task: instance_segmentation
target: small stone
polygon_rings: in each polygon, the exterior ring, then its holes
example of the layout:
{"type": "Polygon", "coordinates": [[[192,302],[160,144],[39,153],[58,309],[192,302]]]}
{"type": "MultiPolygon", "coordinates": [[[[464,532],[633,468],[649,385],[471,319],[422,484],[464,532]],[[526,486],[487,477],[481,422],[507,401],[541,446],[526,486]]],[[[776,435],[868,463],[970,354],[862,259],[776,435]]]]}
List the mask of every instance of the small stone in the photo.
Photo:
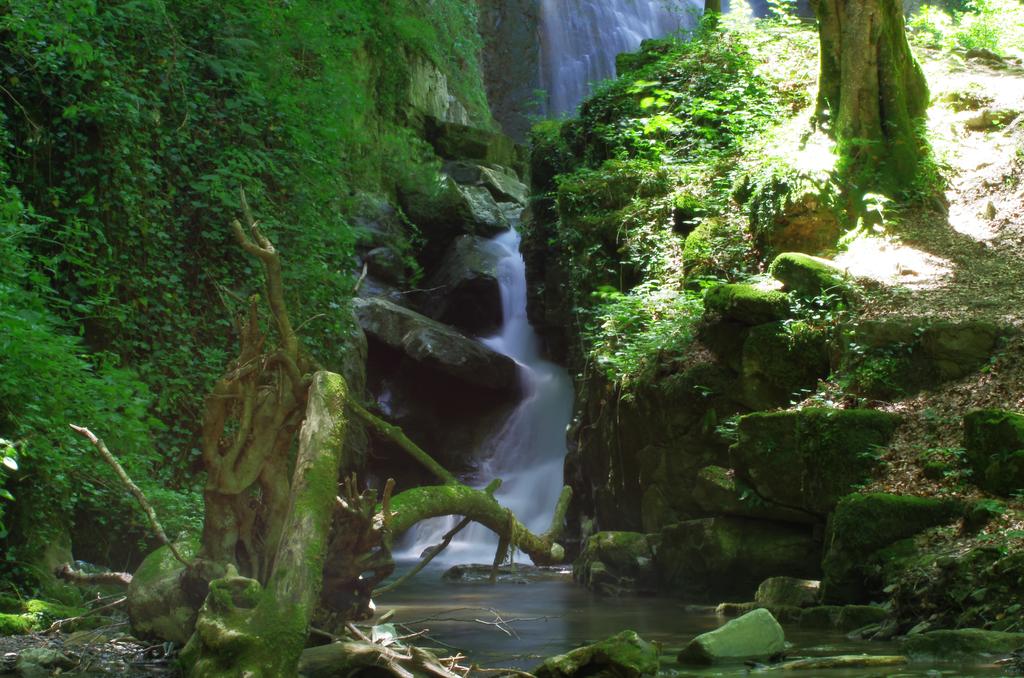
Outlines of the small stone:
{"type": "Polygon", "coordinates": [[[994,219],[997,215],[997,211],[995,206],[993,202],[989,200],[984,208],[983,215],[986,219],[990,220],[994,219]]]}

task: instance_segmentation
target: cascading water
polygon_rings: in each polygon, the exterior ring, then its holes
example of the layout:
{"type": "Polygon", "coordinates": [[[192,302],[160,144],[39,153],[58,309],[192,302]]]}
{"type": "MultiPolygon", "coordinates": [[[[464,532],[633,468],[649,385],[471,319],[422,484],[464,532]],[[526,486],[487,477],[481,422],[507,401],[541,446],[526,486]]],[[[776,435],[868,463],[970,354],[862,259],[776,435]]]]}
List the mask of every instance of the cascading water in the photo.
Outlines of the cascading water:
{"type": "Polygon", "coordinates": [[[643,39],[666,36],[680,29],[693,27],[703,10],[703,0],[541,0],[540,27],[541,86],[548,94],[546,113],[553,117],[571,113],[590,91],[591,83],[615,77],[615,58],[618,53],[636,51],[643,39]]]}
{"type": "MultiPolygon", "coordinates": [[[[573,399],[572,383],[565,369],[541,359],[539,338],[527,320],[525,263],[519,251],[520,236],[514,227],[490,241],[501,254],[498,271],[504,321],[497,335],[480,340],[488,347],[518,362],[523,398],[500,428],[483,445],[478,475],[483,484],[500,477],[503,483],[496,496],[500,503],[511,510],[532,531],[539,533],[547,529],[563,484],[563,462],[566,451],[566,430],[571,418],[573,399]]],[[[491,562],[497,545],[497,537],[485,528],[473,523],[463,531],[437,559],[447,562],[491,562]]],[[[404,555],[415,558],[425,548],[439,542],[442,535],[455,525],[456,518],[430,520],[417,527],[404,555]]]]}

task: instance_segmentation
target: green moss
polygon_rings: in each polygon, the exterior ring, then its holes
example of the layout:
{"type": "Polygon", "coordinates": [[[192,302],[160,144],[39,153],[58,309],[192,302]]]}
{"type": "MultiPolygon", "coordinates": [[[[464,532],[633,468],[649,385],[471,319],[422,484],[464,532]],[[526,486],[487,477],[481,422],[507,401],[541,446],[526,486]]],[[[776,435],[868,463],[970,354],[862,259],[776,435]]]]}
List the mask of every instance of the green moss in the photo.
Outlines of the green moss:
{"type": "Polygon", "coordinates": [[[725,221],[717,218],[706,218],[687,235],[682,256],[684,273],[691,279],[700,278],[728,277],[743,268],[742,259],[748,252],[741,230],[725,221]]]}
{"type": "Polygon", "coordinates": [[[964,417],[964,445],[968,462],[973,469],[975,481],[982,487],[995,493],[1005,495],[1024,489],[1024,414],[994,409],[972,411],[964,417]]]}
{"type": "Polygon", "coordinates": [[[636,678],[656,675],[659,667],[657,647],[641,639],[634,631],[627,630],[594,644],[579,648],[568,653],[550,658],[531,672],[539,678],[569,678],[575,676],[598,675],[611,675],[620,678],[636,678]]]}
{"type": "Polygon", "coordinates": [[[763,499],[825,516],[841,498],[867,479],[876,467],[880,449],[888,444],[900,420],[898,416],[873,410],[839,410],[823,408],[806,408],[802,410],[751,414],[740,418],[737,443],[730,449],[731,460],[738,477],[753,487],[763,499]]]}
{"type": "Polygon", "coordinates": [[[1024,633],[1010,633],[971,628],[954,630],[940,630],[906,637],[900,641],[900,651],[913,657],[925,657],[950,659],[961,658],[974,659],[983,655],[1003,655],[1008,654],[1024,645],[1024,633]]]}
{"type": "Polygon", "coordinates": [[[19,635],[27,634],[39,629],[39,625],[32,619],[21,615],[4,613],[0,613],[0,636],[19,635]]]}
{"type": "Polygon", "coordinates": [[[752,409],[757,410],[786,406],[815,390],[818,380],[827,376],[829,369],[829,361],[826,332],[813,328],[803,321],[768,323],[752,327],[743,344],[741,371],[744,403],[752,409]]]}
{"type": "Polygon", "coordinates": [[[785,319],[789,312],[789,296],[776,290],[767,290],[747,284],[725,284],[710,288],[704,293],[705,313],[716,314],[750,325],[756,325],[785,319]]]}
{"type": "Polygon", "coordinates": [[[849,294],[848,275],[829,260],[796,252],[787,252],[777,256],[769,268],[769,273],[775,278],[783,283],[786,289],[808,297],[816,297],[826,294],[833,294],[842,297],[849,294]]]}
{"type": "Polygon", "coordinates": [[[749,229],[760,252],[764,254],[793,251],[817,254],[827,252],[835,247],[842,229],[838,206],[839,192],[827,173],[810,174],[775,162],[754,174],[743,177],[734,185],[733,198],[746,205],[749,219],[749,229]]]}
{"type": "Polygon", "coordinates": [[[881,493],[849,495],[839,502],[828,523],[826,542],[829,547],[823,562],[822,597],[828,602],[858,602],[871,592],[871,583],[866,581],[862,566],[873,553],[889,545],[914,535],[930,527],[951,522],[963,513],[961,502],[881,493]]]}

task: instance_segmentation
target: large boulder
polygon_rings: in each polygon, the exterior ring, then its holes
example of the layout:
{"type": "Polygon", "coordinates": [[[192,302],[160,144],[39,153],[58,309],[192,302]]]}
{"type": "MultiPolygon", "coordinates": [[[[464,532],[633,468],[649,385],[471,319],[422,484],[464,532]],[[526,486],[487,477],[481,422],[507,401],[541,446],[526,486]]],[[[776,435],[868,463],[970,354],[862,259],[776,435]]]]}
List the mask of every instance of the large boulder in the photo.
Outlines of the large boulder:
{"type": "Polygon", "coordinates": [[[716,630],[699,635],[687,644],[678,655],[678,661],[685,664],[710,664],[718,662],[757,658],[767,659],[785,650],[785,637],[783,629],[767,609],[757,609],[728,622],[716,630]]]}
{"type": "Polygon", "coordinates": [[[690,500],[703,515],[711,516],[718,515],[736,516],[784,522],[801,523],[815,523],[815,517],[799,510],[768,503],[737,485],[734,471],[720,466],[710,465],[699,470],[690,487],[690,500]]]}
{"type": "Polygon", "coordinates": [[[783,283],[785,289],[807,297],[816,297],[826,294],[845,296],[847,292],[849,277],[847,273],[830,260],[796,252],[787,252],[777,256],[768,269],[771,276],[783,283]]]}
{"type": "Polygon", "coordinates": [[[866,581],[864,565],[874,553],[889,545],[914,535],[930,527],[949,523],[960,516],[963,510],[960,502],[881,493],[849,495],[839,502],[829,520],[825,543],[829,546],[823,561],[822,600],[832,603],[862,602],[877,593],[878,583],[866,581]]]}
{"type": "Polygon", "coordinates": [[[754,326],[747,335],[743,345],[741,363],[741,372],[744,403],[753,410],[771,409],[776,407],[787,406],[794,400],[801,400],[807,394],[815,390],[818,380],[827,376],[829,369],[827,338],[824,333],[802,322],[783,323],[777,322],[754,326]]]}
{"type": "Polygon", "coordinates": [[[815,580],[799,579],[791,577],[771,577],[762,582],[756,591],[754,601],[767,607],[785,606],[792,607],[809,607],[817,604],[819,599],[820,581],[815,580]]]}
{"type": "Polygon", "coordinates": [[[514,394],[519,390],[517,367],[514,361],[463,335],[454,329],[410,310],[381,299],[354,299],[354,304],[359,322],[368,337],[400,353],[419,366],[445,375],[463,383],[489,390],[514,394]]]}
{"type": "MultiPolygon", "coordinates": [[[[128,611],[133,633],[138,637],[162,640],[184,645],[192,635],[199,610],[206,592],[189,586],[186,567],[175,558],[168,546],[162,546],[149,555],[135,572],[127,593],[128,611]]],[[[176,546],[184,558],[191,559],[199,548],[196,542],[176,546]]]]}
{"type": "Polygon", "coordinates": [[[660,541],[655,560],[662,587],[673,594],[710,600],[733,599],[750,600],[760,582],[769,577],[783,575],[811,578],[818,574],[822,545],[814,538],[811,527],[732,517],[717,517],[686,521],[663,528],[660,533],[660,541]]]}
{"type": "Polygon", "coordinates": [[[656,646],[641,639],[634,631],[627,630],[594,644],[582,647],[549,659],[531,672],[538,678],[585,678],[589,676],[613,676],[617,678],[636,678],[656,675],[659,669],[658,650],[656,646]]]}
{"type": "Polygon", "coordinates": [[[1024,490],[1024,414],[994,409],[972,411],[964,417],[964,444],[967,460],[973,470],[973,478],[978,485],[991,492],[1007,496],[1015,492],[1024,490]]]}
{"type": "Polygon", "coordinates": [[[463,124],[442,121],[435,118],[427,118],[426,131],[427,139],[442,158],[454,160],[468,160],[516,168],[520,165],[514,142],[508,137],[500,133],[463,124]]]}
{"type": "Polygon", "coordinates": [[[464,331],[479,335],[490,334],[500,326],[502,318],[502,305],[498,271],[498,263],[505,254],[502,247],[496,243],[474,235],[462,235],[455,240],[436,270],[426,279],[425,286],[430,291],[425,307],[430,316],[446,324],[453,325],[464,331]]]}
{"type": "Polygon", "coordinates": [[[486,236],[493,236],[509,228],[509,223],[503,211],[487,188],[482,186],[458,186],[469,219],[466,231],[486,236]]]}
{"type": "Polygon", "coordinates": [[[573,564],[573,578],[591,590],[607,595],[618,595],[624,593],[654,593],[657,588],[657,577],[653,561],[654,556],[650,535],[634,532],[599,532],[588,538],[580,555],[573,564]]]}
{"type": "Polygon", "coordinates": [[[722,284],[708,289],[704,296],[705,313],[719,316],[748,325],[757,325],[786,319],[790,312],[788,295],[777,290],[765,289],[745,284],[722,284]]]}
{"type": "Polygon", "coordinates": [[[515,172],[507,168],[496,165],[487,166],[465,161],[454,161],[444,165],[444,171],[458,183],[464,185],[476,185],[485,187],[497,202],[510,202],[523,206],[527,204],[529,196],[529,188],[521,182],[515,172]]]}
{"type": "Polygon", "coordinates": [[[800,410],[750,414],[740,418],[737,441],[730,449],[731,461],[738,477],[751,487],[767,502],[804,511],[824,519],[842,497],[871,476],[882,448],[888,444],[900,420],[896,415],[872,410],[840,410],[821,408],[807,408],[800,410]]]}

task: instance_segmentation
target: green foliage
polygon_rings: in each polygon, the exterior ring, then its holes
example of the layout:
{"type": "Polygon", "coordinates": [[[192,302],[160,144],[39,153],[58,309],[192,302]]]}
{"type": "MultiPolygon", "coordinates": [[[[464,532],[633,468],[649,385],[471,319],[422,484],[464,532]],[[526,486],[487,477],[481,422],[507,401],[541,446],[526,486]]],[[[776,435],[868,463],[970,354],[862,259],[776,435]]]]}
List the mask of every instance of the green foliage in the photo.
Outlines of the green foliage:
{"type": "Polygon", "coordinates": [[[912,37],[918,44],[939,49],[985,49],[1001,54],[1020,53],[1024,42],[1024,6],[1017,0],[969,0],[961,10],[955,8],[951,13],[932,5],[923,5],[907,22],[912,37]]]}
{"type": "Polygon", "coordinates": [[[337,366],[347,333],[346,301],[351,294],[350,256],[355,236],[347,220],[355,190],[390,193],[396,179],[434,169],[433,156],[414,132],[420,121],[408,104],[412,63],[431,63],[447,75],[449,86],[479,125],[490,121],[479,73],[475,4],[462,0],[408,0],[315,2],[311,0],[255,5],[244,0],[115,0],[111,2],[10,0],[0,11],[0,251],[5,266],[0,271],[0,436],[17,442],[19,471],[0,471],[0,506],[23,508],[22,522],[36,526],[31,534],[12,534],[2,551],[20,569],[32,550],[25,540],[43,543],[74,513],[103,540],[130,542],[146,531],[136,519],[113,520],[110,514],[139,515],[94,452],[69,432],[69,421],[89,426],[101,436],[152,498],[171,532],[196,530],[200,518],[198,493],[194,489],[202,399],[234,350],[232,301],[262,291],[259,270],[235,245],[228,226],[238,211],[238,189],[245,188],[262,224],[291,264],[284,270],[291,309],[319,362],[337,366]]]}

